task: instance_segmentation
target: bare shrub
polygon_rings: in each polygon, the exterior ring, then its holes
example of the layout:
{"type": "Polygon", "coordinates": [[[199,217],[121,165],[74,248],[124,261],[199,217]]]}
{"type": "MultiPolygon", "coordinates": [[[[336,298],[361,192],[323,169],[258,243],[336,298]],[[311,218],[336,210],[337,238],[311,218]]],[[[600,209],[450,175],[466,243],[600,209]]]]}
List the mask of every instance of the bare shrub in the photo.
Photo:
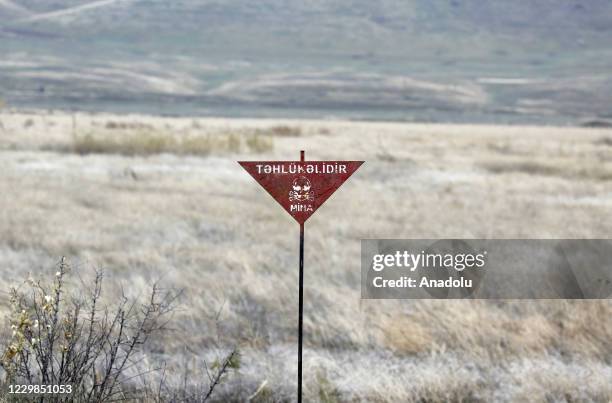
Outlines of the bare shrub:
{"type": "Polygon", "coordinates": [[[175,400],[180,394],[184,402],[200,402],[208,400],[216,387],[220,384],[231,370],[239,368],[239,355],[236,349],[206,368],[207,381],[189,379],[189,385],[200,385],[199,389],[192,389],[188,395],[182,388],[169,388],[163,375],[153,384],[148,375],[163,368],[144,369],[144,352],[153,336],[166,330],[180,292],[162,289],[155,283],[146,300],[142,302],[122,296],[113,306],[102,306],[103,273],[97,271],[88,292],[79,287],[77,294],[66,281],[71,270],[66,260],[62,258],[52,282],[29,280],[22,287],[11,289],[10,335],[6,341],[0,364],[5,374],[0,391],[5,392],[9,385],[20,384],[37,385],[72,385],[72,393],[68,395],[53,395],[52,401],[77,401],[100,402],[123,400],[137,400],[164,401],[175,400]],[[142,381],[143,387],[136,386],[135,379],[142,381]]]}
{"type": "Polygon", "coordinates": [[[11,338],[2,356],[1,364],[6,373],[6,383],[49,384],[71,384],[73,389],[72,399],[100,402],[127,395],[125,370],[134,365],[134,358],[151,336],[165,328],[167,315],[171,312],[177,295],[171,292],[162,292],[154,285],[147,302],[140,304],[123,296],[113,309],[99,307],[102,288],[103,273],[96,273],[91,293],[85,298],[67,294],[65,279],[70,269],[63,258],[54,279],[50,284],[30,279],[27,290],[11,289],[11,338]]]}

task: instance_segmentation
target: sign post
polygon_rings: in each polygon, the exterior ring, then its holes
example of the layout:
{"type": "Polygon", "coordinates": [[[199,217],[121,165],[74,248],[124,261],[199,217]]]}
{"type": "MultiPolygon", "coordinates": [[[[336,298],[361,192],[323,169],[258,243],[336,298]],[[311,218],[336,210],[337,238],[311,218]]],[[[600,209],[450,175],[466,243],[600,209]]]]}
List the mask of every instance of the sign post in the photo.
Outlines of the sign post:
{"type": "Polygon", "coordinates": [[[298,327],[298,403],[302,402],[302,361],[303,339],[303,293],[304,271],[304,223],[363,163],[363,161],[305,161],[305,153],[300,151],[300,161],[239,161],[240,165],[282,206],[300,225],[299,257],[299,304],[298,327]]]}

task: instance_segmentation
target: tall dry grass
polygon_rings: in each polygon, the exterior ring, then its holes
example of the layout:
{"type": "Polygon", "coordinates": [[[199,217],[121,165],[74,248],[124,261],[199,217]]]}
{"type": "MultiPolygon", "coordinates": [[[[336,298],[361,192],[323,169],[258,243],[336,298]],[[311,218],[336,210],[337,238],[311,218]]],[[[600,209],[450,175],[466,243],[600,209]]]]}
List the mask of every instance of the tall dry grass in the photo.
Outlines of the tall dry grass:
{"type": "Polygon", "coordinates": [[[214,154],[237,153],[243,151],[253,153],[260,153],[272,150],[274,145],[272,138],[258,133],[243,135],[232,133],[227,133],[215,135],[176,136],[157,132],[140,131],[115,135],[105,133],[96,133],[79,134],[74,137],[71,145],[62,149],[66,151],[70,151],[80,154],[116,154],[130,156],[144,156],[165,153],[181,155],[195,155],[204,156],[214,154]]]}
{"type": "MultiPolygon", "coordinates": [[[[265,158],[294,159],[302,148],[312,160],[362,159],[368,162],[308,221],[306,243],[304,382],[307,401],[441,402],[460,401],[608,402],[612,397],[612,306],[611,301],[362,301],[359,292],[359,238],[548,238],[606,238],[612,231],[610,222],[612,183],[601,174],[612,157],[610,129],[432,125],[299,121],[187,119],[79,114],[76,118],[76,132],[112,138],[137,133],[166,133],[178,139],[234,133],[244,142],[251,133],[272,137],[274,149],[264,152],[265,158]],[[300,135],[271,134],[275,126],[300,127],[300,135]],[[487,169],[481,162],[501,163],[487,169]]],[[[146,292],[149,279],[163,273],[168,282],[186,290],[186,302],[171,322],[178,331],[162,334],[152,340],[145,368],[166,362],[148,383],[155,386],[163,374],[169,391],[185,391],[184,396],[203,395],[209,379],[202,361],[222,363],[229,351],[216,349],[215,319],[208,316],[224,306],[219,333],[226,345],[241,344],[240,367],[215,388],[212,401],[291,401],[295,399],[297,298],[297,233],[290,219],[234,161],[259,157],[245,142],[236,156],[223,147],[209,154],[215,158],[185,158],[153,154],[131,155],[100,153],[82,159],[72,148],[70,115],[2,115],[7,134],[0,136],[1,157],[0,204],[0,282],[8,283],[14,276],[44,265],[61,253],[108,268],[106,272],[129,283],[129,290],[146,292]],[[65,145],[65,152],[40,152],[45,144],[53,151],[65,145]]],[[[121,296],[108,286],[107,295],[121,296]]]]}

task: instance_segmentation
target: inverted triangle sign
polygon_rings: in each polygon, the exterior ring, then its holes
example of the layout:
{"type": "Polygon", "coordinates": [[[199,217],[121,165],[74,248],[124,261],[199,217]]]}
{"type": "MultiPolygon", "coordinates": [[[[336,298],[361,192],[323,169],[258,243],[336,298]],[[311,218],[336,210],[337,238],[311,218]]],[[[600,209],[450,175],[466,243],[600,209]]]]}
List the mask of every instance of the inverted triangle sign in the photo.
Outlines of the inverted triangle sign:
{"type": "Polygon", "coordinates": [[[350,176],[362,165],[364,161],[304,161],[302,152],[302,161],[239,161],[240,165],[279,203],[298,223],[303,224],[350,176]]]}
{"type": "Polygon", "coordinates": [[[300,161],[239,161],[240,165],[282,206],[300,225],[299,258],[299,299],[298,332],[298,403],[302,403],[302,361],[303,339],[303,305],[304,259],[304,223],[363,163],[363,161],[305,161],[304,151],[300,151],[300,161]]]}

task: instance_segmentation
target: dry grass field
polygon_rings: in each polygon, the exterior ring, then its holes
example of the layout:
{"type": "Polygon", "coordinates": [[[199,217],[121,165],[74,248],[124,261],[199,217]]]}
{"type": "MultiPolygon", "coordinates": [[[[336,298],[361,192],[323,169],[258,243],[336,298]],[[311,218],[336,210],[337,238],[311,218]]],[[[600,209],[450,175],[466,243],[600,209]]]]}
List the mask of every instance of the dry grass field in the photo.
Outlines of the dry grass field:
{"type": "Polygon", "coordinates": [[[0,116],[0,309],[4,317],[8,309],[8,289],[29,277],[54,276],[56,263],[64,254],[84,278],[93,267],[103,268],[110,286],[102,297],[111,302],[123,285],[125,291],[136,296],[157,280],[168,287],[184,288],[183,302],[173,318],[173,330],[154,342],[146,358],[149,364],[166,361],[171,382],[180,383],[186,369],[196,375],[216,349],[239,345],[242,365],[215,393],[219,401],[291,401],[295,397],[296,361],[298,226],[235,162],[250,159],[297,159],[302,148],[310,160],[338,159],[365,160],[364,166],[306,223],[305,320],[305,390],[308,401],[363,401],[386,402],[463,401],[612,402],[612,301],[413,301],[360,299],[360,238],[610,238],[612,226],[612,129],[590,128],[445,125],[320,121],[174,118],[4,111],[0,116]]]}

